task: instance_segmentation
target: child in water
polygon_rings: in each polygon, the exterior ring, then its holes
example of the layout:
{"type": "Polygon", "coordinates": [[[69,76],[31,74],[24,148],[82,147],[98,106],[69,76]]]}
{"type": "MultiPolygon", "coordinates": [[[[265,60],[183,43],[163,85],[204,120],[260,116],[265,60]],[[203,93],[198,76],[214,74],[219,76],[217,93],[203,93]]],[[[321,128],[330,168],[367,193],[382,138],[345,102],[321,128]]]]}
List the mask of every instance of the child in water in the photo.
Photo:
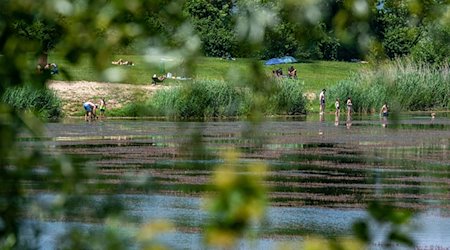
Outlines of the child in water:
{"type": "Polygon", "coordinates": [[[100,113],[100,118],[104,118],[105,116],[106,107],[106,103],[104,99],[102,99],[104,98],[100,99],[100,103],[99,107],[100,113]]]}

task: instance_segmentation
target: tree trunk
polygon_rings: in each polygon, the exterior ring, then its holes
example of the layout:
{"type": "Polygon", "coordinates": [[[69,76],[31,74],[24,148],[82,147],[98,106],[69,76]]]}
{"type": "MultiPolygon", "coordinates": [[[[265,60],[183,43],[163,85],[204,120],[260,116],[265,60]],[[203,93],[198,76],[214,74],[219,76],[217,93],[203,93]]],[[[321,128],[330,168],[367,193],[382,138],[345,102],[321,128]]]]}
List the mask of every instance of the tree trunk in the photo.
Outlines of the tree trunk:
{"type": "Polygon", "coordinates": [[[38,61],[38,65],[40,65],[43,69],[48,63],[48,53],[46,52],[42,52],[39,57],[38,61]]]}

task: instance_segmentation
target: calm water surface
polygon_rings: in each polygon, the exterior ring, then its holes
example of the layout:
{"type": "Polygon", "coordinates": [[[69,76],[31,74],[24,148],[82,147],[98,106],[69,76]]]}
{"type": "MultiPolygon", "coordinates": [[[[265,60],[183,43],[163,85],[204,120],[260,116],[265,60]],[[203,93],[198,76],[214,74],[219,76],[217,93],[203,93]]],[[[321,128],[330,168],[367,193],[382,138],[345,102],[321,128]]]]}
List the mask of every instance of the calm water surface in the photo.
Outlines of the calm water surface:
{"type": "MultiPolygon", "coordinates": [[[[230,148],[238,149],[242,154],[242,162],[262,160],[268,163],[271,169],[266,183],[270,188],[270,205],[265,222],[260,227],[262,237],[255,242],[242,242],[241,249],[275,248],[282,241],[300,241],[308,234],[319,234],[328,236],[349,235],[352,222],[367,216],[363,209],[368,202],[374,200],[388,201],[398,206],[417,210],[414,222],[416,229],[411,232],[419,246],[440,246],[450,248],[449,192],[450,176],[450,119],[445,116],[438,116],[433,120],[425,114],[401,115],[400,120],[383,122],[374,116],[355,117],[349,124],[342,115],[337,125],[333,116],[326,116],[322,122],[319,117],[275,119],[266,122],[256,128],[257,133],[249,133],[249,123],[241,121],[178,122],[140,120],[128,121],[110,120],[102,122],[88,123],[78,120],[47,124],[45,135],[40,143],[26,134],[20,139],[25,147],[41,146],[48,155],[67,155],[84,159],[79,167],[95,169],[97,176],[90,181],[97,184],[99,194],[112,195],[125,206],[127,214],[143,222],[159,218],[166,219],[185,229],[165,235],[161,240],[176,249],[202,248],[201,234],[197,233],[207,219],[207,215],[201,208],[201,197],[210,181],[209,177],[217,164],[221,162],[220,151],[230,148]],[[134,188],[128,184],[135,182],[152,182],[149,188],[134,188]],[[192,145],[200,145],[201,151],[192,145]]],[[[43,221],[32,217],[24,221],[24,235],[31,234],[26,230],[31,224],[42,229],[43,236],[39,242],[41,249],[54,249],[58,245],[56,237],[72,227],[84,227],[95,230],[102,227],[85,220],[43,221]]],[[[41,207],[55,199],[51,192],[39,192],[31,198],[41,207]]],[[[376,230],[378,237],[382,236],[382,230],[376,230]]],[[[94,196],[90,198],[102,200],[102,196],[94,196]]],[[[36,171],[47,172],[46,167],[36,171]]]]}

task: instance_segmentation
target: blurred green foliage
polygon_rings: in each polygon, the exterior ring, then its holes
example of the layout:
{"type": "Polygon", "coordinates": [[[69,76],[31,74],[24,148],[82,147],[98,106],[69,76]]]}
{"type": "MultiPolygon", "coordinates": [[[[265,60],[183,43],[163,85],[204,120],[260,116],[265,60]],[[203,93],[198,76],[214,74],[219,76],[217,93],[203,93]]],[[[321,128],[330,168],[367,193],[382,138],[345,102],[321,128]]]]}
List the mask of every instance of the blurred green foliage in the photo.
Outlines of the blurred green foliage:
{"type": "Polygon", "coordinates": [[[214,195],[206,203],[207,209],[211,215],[210,221],[206,226],[205,239],[208,244],[217,247],[223,247],[233,249],[237,247],[237,242],[251,228],[258,226],[264,215],[267,201],[265,186],[263,181],[267,171],[267,167],[264,163],[260,162],[245,164],[239,163],[239,154],[234,151],[229,151],[224,156],[224,163],[218,166],[214,174],[212,181],[212,190],[214,195]]]}
{"type": "Polygon", "coordinates": [[[358,221],[354,223],[353,228],[355,234],[357,238],[364,242],[374,242],[374,230],[382,230],[382,228],[387,228],[388,232],[386,232],[384,238],[379,243],[383,249],[397,249],[399,243],[407,247],[414,247],[415,243],[408,234],[409,231],[408,226],[413,214],[411,211],[396,208],[390,204],[386,204],[376,201],[369,203],[367,210],[369,214],[367,219],[358,221]]]}
{"type": "MultiPolygon", "coordinates": [[[[236,49],[238,55],[256,56],[263,50],[281,49],[279,43],[266,43],[270,46],[264,49],[265,39],[280,39],[287,44],[282,53],[304,53],[295,46],[302,43],[304,50],[323,56],[325,52],[320,50],[336,51],[336,59],[347,59],[365,55],[371,47],[381,43],[381,51],[390,56],[407,54],[406,49],[420,42],[423,27],[435,20],[448,28],[449,3],[443,0],[413,1],[400,1],[402,9],[407,6],[406,16],[395,16],[392,22],[398,24],[397,30],[381,30],[380,34],[390,38],[378,41],[369,22],[373,21],[373,11],[388,9],[390,0],[381,9],[378,1],[351,0],[341,1],[269,1],[247,0],[235,1],[205,2],[210,8],[200,9],[201,1],[135,0],[52,0],[46,1],[24,0],[2,0],[0,4],[0,88],[2,95],[8,87],[30,85],[44,88],[49,75],[36,73],[36,63],[28,63],[28,53],[33,53],[36,61],[55,46],[69,63],[77,64],[84,55],[88,57],[99,77],[108,81],[116,81],[123,77],[121,71],[110,66],[111,55],[120,48],[130,48],[146,55],[147,63],[160,63],[161,58],[167,55],[181,58],[186,72],[192,72],[193,62],[200,51],[212,55],[226,55],[236,49]],[[196,16],[196,20],[190,19],[183,7],[196,16]],[[279,28],[287,32],[273,31],[269,34],[265,31],[279,28]],[[207,30],[203,26],[213,24],[214,29],[207,30]],[[214,19],[208,22],[207,16],[214,19]],[[411,23],[416,25],[409,30],[411,23]]],[[[63,156],[44,160],[38,148],[25,152],[17,148],[18,133],[28,132],[38,136],[42,131],[40,122],[31,115],[2,102],[0,108],[0,245],[2,249],[30,249],[36,246],[20,245],[19,223],[24,213],[29,207],[25,198],[29,191],[25,185],[36,178],[35,169],[44,168],[44,174],[38,178],[40,189],[55,192],[58,196],[55,206],[45,211],[51,214],[58,213],[68,216],[86,211],[73,206],[85,204],[79,197],[90,193],[88,182],[89,177],[95,176],[95,166],[84,166],[82,161],[77,162],[63,156]]],[[[220,167],[214,178],[217,198],[211,201],[210,210],[213,216],[207,232],[209,242],[225,246],[233,245],[236,239],[244,235],[250,226],[259,221],[264,215],[266,193],[261,183],[263,164],[250,167],[248,173],[241,175],[232,170],[240,168],[238,156],[228,156],[224,165],[220,167]]],[[[99,211],[98,221],[107,227],[105,234],[97,237],[87,237],[82,233],[71,234],[64,246],[70,249],[89,248],[108,249],[120,249],[129,247],[116,230],[127,222],[107,201],[95,207],[90,206],[82,207],[89,212],[99,211]]],[[[268,80],[260,63],[256,60],[249,60],[247,75],[254,76],[240,81],[254,96],[254,101],[249,110],[252,125],[244,134],[259,142],[257,130],[266,104],[275,86],[275,82],[268,80]]],[[[398,216],[397,210],[387,206],[377,205],[368,209],[378,221],[400,224],[407,222],[408,216],[398,216]]],[[[388,241],[412,244],[406,236],[393,229],[388,241]]],[[[171,228],[166,224],[143,226],[142,234],[151,234],[153,228],[171,228]]],[[[363,231],[367,224],[359,224],[358,232],[365,243],[370,243],[370,238],[363,231]]],[[[144,236],[143,240],[149,240],[149,245],[141,248],[160,247],[144,236]]],[[[438,46],[443,43],[428,43],[427,47],[438,46]]],[[[288,102],[279,105],[289,107],[288,102]]]]}

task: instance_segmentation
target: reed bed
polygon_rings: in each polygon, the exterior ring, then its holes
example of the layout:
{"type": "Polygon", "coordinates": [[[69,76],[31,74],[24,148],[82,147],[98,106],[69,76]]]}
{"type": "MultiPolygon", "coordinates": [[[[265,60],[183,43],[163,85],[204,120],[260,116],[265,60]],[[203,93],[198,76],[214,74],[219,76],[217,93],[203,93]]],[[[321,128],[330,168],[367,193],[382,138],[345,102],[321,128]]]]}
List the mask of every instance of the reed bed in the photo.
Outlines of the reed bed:
{"type": "MultiPolygon", "coordinates": [[[[416,111],[439,110],[448,110],[450,105],[450,90],[449,65],[444,65],[440,67],[434,67],[409,60],[396,60],[372,69],[362,71],[354,75],[348,80],[341,81],[336,85],[330,88],[328,92],[331,99],[339,98],[344,101],[351,96],[354,110],[361,112],[376,112],[385,102],[393,108],[399,111],[416,111]]],[[[335,102],[329,102],[331,106],[335,102]]]]}
{"type": "Polygon", "coordinates": [[[25,111],[31,111],[36,114],[39,118],[46,119],[57,119],[62,116],[61,103],[59,99],[53,91],[45,88],[37,88],[27,85],[25,86],[18,86],[7,88],[1,96],[1,102],[7,104],[16,110],[25,111]]]}
{"type": "MultiPolygon", "coordinates": [[[[216,80],[200,80],[186,83],[185,85],[175,86],[169,89],[159,90],[143,104],[134,104],[126,106],[119,111],[115,112],[114,115],[129,116],[161,116],[181,118],[200,118],[223,117],[238,117],[251,115],[257,96],[251,92],[249,88],[228,82],[216,80]]],[[[264,102],[264,106],[258,108],[266,115],[289,114],[304,114],[306,101],[303,95],[302,85],[298,80],[275,80],[270,84],[273,84],[273,93],[266,97],[264,102]]]]}

